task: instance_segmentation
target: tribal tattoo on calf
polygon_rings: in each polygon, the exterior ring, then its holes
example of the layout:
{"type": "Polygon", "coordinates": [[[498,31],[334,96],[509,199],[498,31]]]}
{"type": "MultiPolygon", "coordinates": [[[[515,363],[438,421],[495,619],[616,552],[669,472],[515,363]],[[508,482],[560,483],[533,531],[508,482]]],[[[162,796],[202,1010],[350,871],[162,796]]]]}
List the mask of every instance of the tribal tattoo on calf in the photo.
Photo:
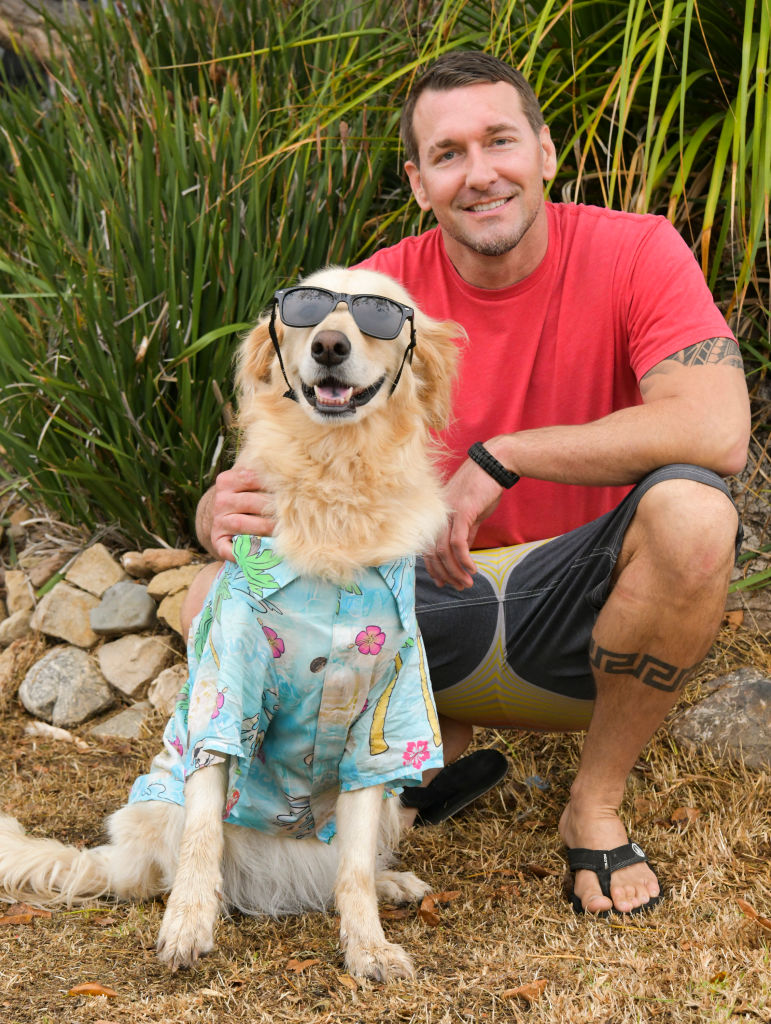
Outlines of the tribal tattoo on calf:
{"type": "Polygon", "coordinates": [[[681,668],[645,653],[623,653],[610,651],[601,647],[592,638],[589,652],[591,664],[600,671],[610,675],[630,675],[649,687],[668,692],[675,692],[683,687],[698,667],[698,663],[688,668],[681,668]]]}

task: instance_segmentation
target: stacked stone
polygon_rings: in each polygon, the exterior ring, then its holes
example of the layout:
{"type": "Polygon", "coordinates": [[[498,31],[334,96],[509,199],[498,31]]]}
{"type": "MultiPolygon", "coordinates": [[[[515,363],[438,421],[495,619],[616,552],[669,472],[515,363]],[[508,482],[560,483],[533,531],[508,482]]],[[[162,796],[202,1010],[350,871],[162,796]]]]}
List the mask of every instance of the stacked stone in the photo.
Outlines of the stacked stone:
{"type": "Polygon", "coordinates": [[[18,696],[29,714],[58,728],[80,725],[111,710],[117,711],[90,728],[94,736],[132,738],[141,735],[155,708],[168,716],[187,677],[180,623],[180,609],[189,586],[201,567],[192,551],[162,548],[128,552],[118,562],[103,544],[95,543],[66,564],[66,555],[57,555],[28,568],[5,571],[6,607],[0,606],[0,699],[12,697],[20,680],[18,696]],[[62,577],[36,601],[35,592],[58,573],[62,577]]]}

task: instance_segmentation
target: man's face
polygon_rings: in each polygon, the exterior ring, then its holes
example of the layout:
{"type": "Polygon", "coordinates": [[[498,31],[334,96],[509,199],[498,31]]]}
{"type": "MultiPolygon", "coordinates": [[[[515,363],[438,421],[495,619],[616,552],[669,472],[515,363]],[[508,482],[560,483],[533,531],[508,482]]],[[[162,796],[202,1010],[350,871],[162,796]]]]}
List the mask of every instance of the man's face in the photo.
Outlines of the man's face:
{"type": "Polygon", "coordinates": [[[419,165],[408,161],[405,168],[420,208],[433,211],[444,236],[450,257],[456,265],[474,254],[499,258],[521,245],[532,246],[546,224],[542,183],[555,175],[557,157],[547,127],[536,134],[525,116],[517,90],[507,82],[477,84],[447,91],[424,91],[418,99],[412,122],[419,153],[419,165]]]}

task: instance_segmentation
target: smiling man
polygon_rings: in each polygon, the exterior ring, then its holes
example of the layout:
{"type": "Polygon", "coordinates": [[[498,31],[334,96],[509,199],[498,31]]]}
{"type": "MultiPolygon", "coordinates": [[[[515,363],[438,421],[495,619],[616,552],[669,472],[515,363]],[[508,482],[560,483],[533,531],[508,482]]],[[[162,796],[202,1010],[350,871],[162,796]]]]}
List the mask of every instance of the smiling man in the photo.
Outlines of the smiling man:
{"type": "MultiPolygon", "coordinates": [[[[574,876],[573,907],[579,912],[634,912],[658,902],[660,886],[640,846],[630,841],[619,815],[627,776],[715,637],[741,532],[724,477],[744,466],[749,432],[748,400],[739,349],[685,243],[666,219],[544,201],[543,184],[556,174],[557,156],[535,96],[519,72],[487,54],[456,52],[440,58],[415,84],[401,116],[407,174],[418,205],[435,216],[438,226],[375,254],[364,264],[399,279],[429,316],[458,320],[468,332],[454,402],[455,420],[442,439],[451,521],[418,573],[418,617],[427,650],[448,765],[426,787],[407,798],[426,822],[439,821],[499,780],[500,766],[469,754],[452,764],[469,743],[473,725],[550,730],[587,729],[582,755],[559,826],[574,876]]],[[[227,558],[233,534],[270,532],[258,480],[238,469],[225,473],[199,506],[198,536],[211,551],[227,558]]],[[[192,590],[187,615],[199,599],[192,590]]]]}

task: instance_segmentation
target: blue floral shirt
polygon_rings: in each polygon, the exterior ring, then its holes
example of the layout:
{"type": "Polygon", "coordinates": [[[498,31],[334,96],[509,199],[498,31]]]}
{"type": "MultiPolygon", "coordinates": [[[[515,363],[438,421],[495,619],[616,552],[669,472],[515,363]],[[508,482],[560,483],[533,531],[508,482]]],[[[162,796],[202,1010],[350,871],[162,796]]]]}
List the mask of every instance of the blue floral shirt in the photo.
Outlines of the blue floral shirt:
{"type": "Polygon", "coordinates": [[[184,804],[184,778],[198,768],[230,756],[226,821],[272,833],[302,837],[314,833],[327,842],[334,834],[334,807],[339,792],[381,784],[391,789],[420,782],[423,770],[443,765],[438,721],[414,610],[414,559],[400,559],[381,567],[365,569],[354,585],[344,587],[300,575],[274,551],[270,538],[239,536],[233,539],[234,562],[224,565],[191,629],[188,651],[189,678],[164,734],[164,752],[154,760],[150,773],[136,780],[129,801],[164,800],[184,804]]]}

